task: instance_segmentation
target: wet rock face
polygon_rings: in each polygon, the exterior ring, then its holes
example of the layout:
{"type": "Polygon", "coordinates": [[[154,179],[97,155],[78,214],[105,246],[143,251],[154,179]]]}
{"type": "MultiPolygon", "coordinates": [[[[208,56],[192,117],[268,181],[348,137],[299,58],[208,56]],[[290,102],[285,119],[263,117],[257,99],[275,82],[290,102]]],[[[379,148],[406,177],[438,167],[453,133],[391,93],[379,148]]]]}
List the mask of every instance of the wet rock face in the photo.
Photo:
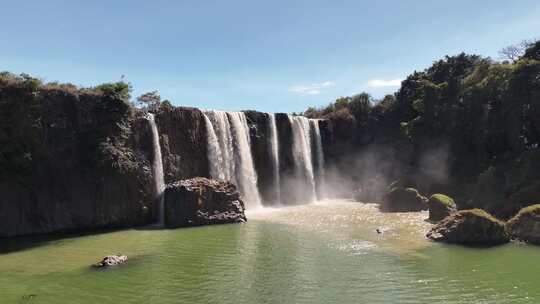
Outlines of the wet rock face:
{"type": "Polygon", "coordinates": [[[534,244],[540,245],[540,203],[535,205],[529,206],[520,210],[518,214],[508,221],[506,226],[507,230],[511,237],[516,239],[534,244]]]}
{"type": "Polygon", "coordinates": [[[432,228],[426,236],[430,239],[436,241],[451,243],[471,245],[495,245],[505,243],[509,241],[509,237],[506,231],[504,223],[498,220],[483,210],[479,209],[472,209],[459,211],[445,218],[432,228]]]}
{"type": "Polygon", "coordinates": [[[163,161],[165,182],[170,183],[175,181],[199,176],[210,177],[207,153],[207,131],[203,114],[199,109],[184,107],[175,107],[173,108],[162,108],[156,116],[156,122],[160,136],[160,142],[163,161]]]}
{"type": "Polygon", "coordinates": [[[445,195],[441,194],[433,194],[429,199],[427,203],[429,210],[429,220],[434,222],[439,221],[451,214],[457,211],[456,205],[453,199],[445,195]]]}
{"type": "Polygon", "coordinates": [[[427,209],[427,198],[423,196],[414,188],[410,188],[394,187],[386,194],[381,205],[381,210],[389,212],[409,212],[425,210],[427,209]]]}
{"type": "Polygon", "coordinates": [[[291,123],[287,114],[283,113],[276,113],[275,115],[277,132],[279,144],[279,164],[281,196],[281,201],[289,204],[302,201],[297,193],[297,189],[293,186],[295,183],[290,181],[295,178],[295,170],[293,148],[293,132],[291,123]]]}
{"type": "Polygon", "coordinates": [[[231,223],[240,223],[246,221],[244,204],[240,197],[235,185],[229,182],[208,179],[206,178],[199,177],[191,179],[184,180],[171,184],[167,185],[165,192],[165,227],[170,228],[231,223]]]}
{"type": "Polygon", "coordinates": [[[255,111],[245,111],[245,113],[250,133],[250,141],[254,164],[257,174],[257,185],[264,205],[269,205],[277,200],[275,188],[273,172],[272,161],[270,153],[269,137],[270,139],[269,119],[268,114],[255,111]]]}
{"type": "Polygon", "coordinates": [[[114,94],[104,94],[56,88],[40,87],[33,91],[25,86],[0,84],[0,176],[0,237],[114,227],[127,227],[152,223],[152,178],[150,166],[151,149],[147,151],[146,121],[135,113],[126,101],[114,94]]]}
{"type": "Polygon", "coordinates": [[[124,255],[109,255],[111,256],[106,256],[99,262],[93,265],[94,267],[98,268],[102,268],[106,267],[115,266],[125,263],[127,261],[128,257],[124,255]]]}

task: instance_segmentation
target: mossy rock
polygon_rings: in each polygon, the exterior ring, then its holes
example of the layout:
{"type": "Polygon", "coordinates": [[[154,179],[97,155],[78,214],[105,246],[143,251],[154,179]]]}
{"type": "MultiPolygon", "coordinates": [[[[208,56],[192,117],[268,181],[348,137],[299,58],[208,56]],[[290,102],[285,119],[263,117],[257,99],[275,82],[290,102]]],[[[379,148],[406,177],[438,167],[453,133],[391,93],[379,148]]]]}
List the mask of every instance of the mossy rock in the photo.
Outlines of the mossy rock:
{"type": "Polygon", "coordinates": [[[429,220],[434,221],[439,221],[451,214],[457,211],[456,205],[454,200],[450,197],[446,195],[442,194],[433,194],[429,199],[427,203],[429,211],[429,220]]]}
{"type": "Polygon", "coordinates": [[[519,240],[535,244],[540,244],[540,204],[536,204],[524,208],[519,211],[518,214],[508,221],[506,225],[507,231],[511,237],[519,240]]]}
{"type": "Polygon", "coordinates": [[[394,187],[385,195],[381,208],[383,211],[394,212],[409,212],[425,210],[427,209],[427,198],[421,195],[416,189],[412,188],[408,188],[394,187]]]}
{"type": "Polygon", "coordinates": [[[468,245],[495,245],[505,243],[509,241],[509,236],[506,231],[504,222],[497,219],[482,209],[472,209],[459,211],[445,218],[432,228],[426,236],[435,241],[468,245]]]}

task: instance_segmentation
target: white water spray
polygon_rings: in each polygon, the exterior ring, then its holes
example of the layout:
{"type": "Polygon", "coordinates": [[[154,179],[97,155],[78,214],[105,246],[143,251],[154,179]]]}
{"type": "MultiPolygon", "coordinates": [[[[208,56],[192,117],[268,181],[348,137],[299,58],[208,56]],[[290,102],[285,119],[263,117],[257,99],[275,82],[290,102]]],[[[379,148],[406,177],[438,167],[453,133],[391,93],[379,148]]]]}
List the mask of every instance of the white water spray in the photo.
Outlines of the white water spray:
{"type": "Polygon", "coordinates": [[[164,223],[164,192],[165,188],[163,168],[161,150],[159,139],[159,135],[155,120],[154,114],[148,112],[147,119],[149,121],[152,133],[153,153],[153,161],[152,166],[154,181],[155,201],[158,202],[159,213],[158,224],[163,227],[164,223]]]}
{"type": "Polygon", "coordinates": [[[299,178],[306,178],[310,188],[306,190],[309,191],[309,201],[315,201],[316,199],[315,183],[314,178],[311,145],[311,138],[309,121],[306,117],[298,116],[288,116],[292,126],[293,138],[293,154],[295,165],[295,170],[299,178]]]}
{"type": "Polygon", "coordinates": [[[234,136],[235,159],[237,168],[235,171],[239,187],[245,198],[247,206],[252,208],[260,207],[261,201],[257,185],[257,176],[254,165],[251,151],[250,142],[249,129],[247,124],[247,120],[243,112],[229,112],[228,114],[234,136]]]}
{"type": "Polygon", "coordinates": [[[316,165],[317,171],[316,175],[318,179],[318,188],[319,190],[317,199],[321,199],[325,198],[323,196],[326,190],[325,187],[324,164],[325,163],[321,137],[320,133],[320,129],[319,120],[315,119],[310,119],[310,126],[312,131],[315,149],[316,161],[317,167],[316,165]]]}
{"type": "Polygon", "coordinates": [[[279,152],[278,139],[277,128],[274,114],[268,114],[269,120],[268,118],[269,130],[269,152],[272,163],[274,179],[274,184],[276,196],[276,203],[280,203],[281,200],[280,195],[281,195],[280,190],[280,183],[279,160],[279,152]]]}
{"type": "Polygon", "coordinates": [[[257,208],[262,204],[257,186],[257,176],[253,161],[250,144],[249,130],[244,112],[207,111],[205,114],[208,133],[208,156],[212,178],[216,178],[230,181],[237,185],[240,192],[243,195],[247,208],[257,208]]]}

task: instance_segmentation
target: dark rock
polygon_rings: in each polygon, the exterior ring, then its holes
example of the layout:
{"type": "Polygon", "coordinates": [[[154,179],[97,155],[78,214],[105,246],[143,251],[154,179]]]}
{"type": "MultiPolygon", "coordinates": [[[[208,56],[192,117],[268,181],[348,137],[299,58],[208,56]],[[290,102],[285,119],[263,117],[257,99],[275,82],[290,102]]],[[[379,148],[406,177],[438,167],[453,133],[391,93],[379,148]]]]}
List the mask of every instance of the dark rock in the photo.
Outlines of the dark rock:
{"type": "Polygon", "coordinates": [[[295,182],[296,178],[295,171],[293,147],[293,135],[292,126],[288,115],[284,113],[276,113],[275,115],[279,144],[279,164],[281,196],[281,201],[290,204],[297,202],[301,202],[305,199],[305,195],[298,193],[298,190],[295,186],[295,182]]]}
{"type": "Polygon", "coordinates": [[[151,150],[146,149],[152,141],[147,135],[147,122],[134,111],[125,98],[115,92],[92,91],[61,87],[43,86],[33,88],[13,82],[0,82],[0,192],[2,196],[0,203],[0,237],[67,231],[76,231],[142,225],[152,222],[151,212],[144,212],[144,206],[152,208],[152,177],[150,167],[151,150]]]}
{"type": "Polygon", "coordinates": [[[253,159],[257,175],[257,185],[264,205],[270,205],[273,203],[279,203],[276,188],[273,167],[273,162],[271,158],[271,148],[269,144],[270,132],[270,119],[269,114],[255,111],[245,111],[245,113],[250,133],[250,140],[253,159]]]}
{"type": "Polygon", "coordinates": [[[114,266],[116,266],[124,263],[127,261],[128,257],[124,255],[109,255],[111,256],[106,256],[99,262],[93,265],[94,267],[99,268],[114,266]]]}
{"type": "Polygon", "coordinates": [[[439,221],[451,214],[457,211],[456,205],[453,199],[443,194],[433,194],[429,199],[427,203],[429,211],[429,220],[434,221],[439,221]]]}
{"type": "Polygon", "coordinates": [[[207,154],[207,133],[204,115],[199,109],[186,107],[173,107],[169,108],[162,108],[156,116],[156,122],[160,136],[160,142],[163,161],[165,182],[170,183],[175,181],[199,176],[208,177],[210,176],[207,154]]]}
{"type": "Polygon", "coordinates": [[[168,185],[165,191],[165,226],[170,228],[194,226],[214,224],[235,223],[245,222],[246,218],[244,212],[245,208],[235,185],[229,182],[198,177],[191,179],[184,180],[168,185]]]}
{"type": "Polygon", "coordinates": [[[520,210],[518,214],[508,221],[506,225],[507,230],[511,237],[519,240],[535,244],[540,244],[540,204],[536,204],[524,208],[520,210]]]}
{"type": "Polygon", "coordinates": [[[509,237],[505,229],[505,224],[488,213],[480,209],[472,209],[459,211],[445,218],[436,225],[428,232],[427,237],[435,241],[471,245],[493,245],[505,243],[509,241],[509,237]]]}
{"type": "Polygon", "coordinates": [[[421,195],[416,189],[412,188],[408,188],[394,187],[386,194],[380,207],[383,211],[394,212],[409,212],[425,210],[427,209],[427,198],[421,195]]]}

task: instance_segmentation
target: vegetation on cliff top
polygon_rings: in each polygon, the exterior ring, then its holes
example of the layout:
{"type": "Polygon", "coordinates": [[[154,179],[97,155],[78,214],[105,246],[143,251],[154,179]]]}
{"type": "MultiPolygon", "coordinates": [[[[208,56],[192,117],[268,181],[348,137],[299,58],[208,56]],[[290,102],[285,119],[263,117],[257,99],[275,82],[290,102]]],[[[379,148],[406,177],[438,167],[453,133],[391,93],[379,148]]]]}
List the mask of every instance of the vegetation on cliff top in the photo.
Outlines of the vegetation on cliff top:
{"type": "MultiPolygon", "coordinates": [[[[514,193],[540,180],[540,52],[540,41],[527,44],[528,48],[520,52],[521,56],[512,61],[499,62],[476,55],[461,54],[454,56],[447,56],[423,71],[416,71],[403,80],[401,88],[394,94],[377,101],[365,93],[349,97],[341,97],[327,107],[317,109],[311,107],[303,114],[313,118],[325,118],[332,121],[336,132],[345,132],[338,139],[349,143],[348,149],[340,146],[341,150],[356,151],[371,146],[383,144],[394,149],[397,155],[393,160],[385,159],[396,164],[392,168],[403,168],[400,176],[388,176],[389,180],[414,176],[416,180],[415,186],[424,193],[445,192],[459,199],[462,208],[481,207],[507,217],[518,211],[527,202],[515,202],[508,199],[514,193]],[[426,161],[422,158],[431,151],[443,151],[442,156],[432,158],[426,170],[419,170],[426,161]],[[444,174],[435,177],[429,169],[440,166],[444,174]]],[[[337,167],[344,172],[356,170],[344,161],[345,165],[337,167]]]]}

